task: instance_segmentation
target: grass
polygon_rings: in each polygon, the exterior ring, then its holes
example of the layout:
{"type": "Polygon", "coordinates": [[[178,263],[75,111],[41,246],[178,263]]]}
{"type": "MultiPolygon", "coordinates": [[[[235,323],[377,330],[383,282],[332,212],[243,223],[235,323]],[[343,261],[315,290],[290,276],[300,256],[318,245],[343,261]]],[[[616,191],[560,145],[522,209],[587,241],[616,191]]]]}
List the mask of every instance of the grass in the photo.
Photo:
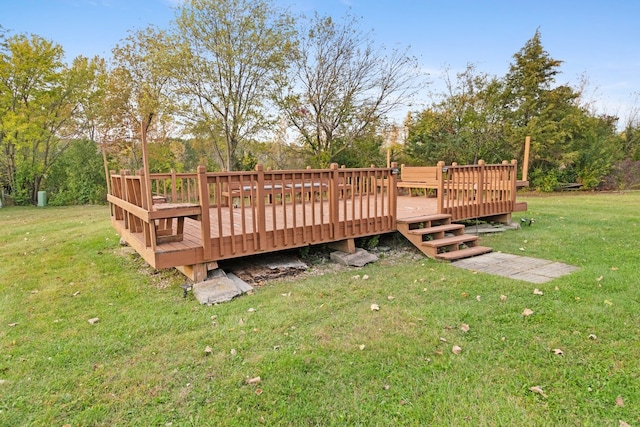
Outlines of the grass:
{"type": "Polygon", "coordinates": [[[123,251],[109,222],[107,207],[39,208],[2,208],[0,214],[0,426],[71,426],[353,425],[619,425],[619,420],[640,426],[640,310],[639,281],[640,193],[565,195],[527,198],[529,210],[520,216],[536,219],[532,226],[484,238],[482,243],[504,252],[557,260],[581,267],[579,271],[541,286],[468,271],[419,257],[414,251],[361,268],[273,282],[229,303],[210,307],[199,305],[192,296],[182,299],[181,277],[171,271],[151,272],[138,257],[123,251]],[[546,396],[530,391],[531,386],[540,386],[546,396]],[[462,347],[461,355],[451,353],[453,344],[462,347]],[[247,379],[260,376],[259,384],[246,384],[247,379]],[[534,315],[522,317],[525,307],[534,310],[534,315]],[[467,333],[459,329],[463,322],[471,327],[467,333]],[[96,317],[101,320],[92,326],[87,320],[96,317]],[[374,302],[380,306],[379,312],[369,309],[374,302]],[[533,295],[535,286],[545,294],[533,295]]]}

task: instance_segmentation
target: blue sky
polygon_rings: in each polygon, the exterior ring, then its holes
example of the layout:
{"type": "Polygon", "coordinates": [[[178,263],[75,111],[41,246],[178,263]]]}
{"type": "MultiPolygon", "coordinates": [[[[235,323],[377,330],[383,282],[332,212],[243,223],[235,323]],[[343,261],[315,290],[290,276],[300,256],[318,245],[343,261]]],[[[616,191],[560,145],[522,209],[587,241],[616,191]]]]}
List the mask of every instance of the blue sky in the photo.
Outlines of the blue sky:
{"type": "MultiPolygon", "coordinates": [[[[362,29],[374,31],[376,42],[392,48],[410,46],[410,52],[418,58],[422,68],[430,73],[431,89],[437,90],[442,85],[440,75],[445,66],[454,72],[465,68],[468,63],[474,63],[478,71],[500,76],[506,73],[513,56],[534,34],[537,28],[541,31],[543,45],[552,58],[564,61],[557,81],[577,87],[583,75],[589,81],[585,99],[593,101],[596,112],[619,115],[624,122],[628,115],[640,107],[640,26],[636,23],[640,15],[640,2],[633,0],[531,0],[525,1],[509,0],[276,0],[277,4],[295,13],[313,14],[315,10],[338,18],[350,10],[352,15],[360,17],[362,29]]],[[[91,56],[96,55],[109,56],[111,49],[133,29],[143,28],[150,24],[165,28],[174,17],[174,7],[179,0],[0,0],[0,26],[15,33],[35,33],[62,45],[69,60],[78,55],[91,56]]],[[[421,100],[425,105],[430,102],[425,91],[421,100]]]]}

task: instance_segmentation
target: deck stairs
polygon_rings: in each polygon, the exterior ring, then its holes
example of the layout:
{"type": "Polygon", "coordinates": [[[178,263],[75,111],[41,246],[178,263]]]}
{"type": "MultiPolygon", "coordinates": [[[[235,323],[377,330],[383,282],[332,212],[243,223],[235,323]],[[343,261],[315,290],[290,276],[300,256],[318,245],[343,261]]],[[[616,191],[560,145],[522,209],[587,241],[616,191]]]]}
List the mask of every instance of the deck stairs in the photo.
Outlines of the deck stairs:
{"type": "Polygon", "coordinates": [[[428,257],[439,260],[452,261],[492,252],[491,248],[478,245],[478,236],[464,233],[465,225],[451,223],[451,215],[445,214],[434,214],[403,219],[397,221],[397,229],[403,235],[428,257]]]}

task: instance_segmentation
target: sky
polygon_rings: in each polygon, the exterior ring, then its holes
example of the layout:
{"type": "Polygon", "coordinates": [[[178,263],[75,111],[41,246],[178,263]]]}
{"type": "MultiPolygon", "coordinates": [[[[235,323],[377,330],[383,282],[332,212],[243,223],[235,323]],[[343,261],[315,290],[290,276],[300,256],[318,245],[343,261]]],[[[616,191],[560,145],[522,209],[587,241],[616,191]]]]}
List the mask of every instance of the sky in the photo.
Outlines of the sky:
{"type": "MultiPolygon", "coordinates": [[[[409,48],[409,52],[418,59],[421,69],[428,73],[430,84],[425,86],[412,110],[420,109],[433,101],[427,92],[443,89],[443,70],[448,69],[451,76],[472,63],[478,72],[502,77],[507,73],[514,56],[539,29],[543,46],[552,58],[563,62],[556,80],[558,84],[569,84],[577,89],[586,78],[585,101],[591,102],[594,113],[620,116],[621,126],[640,109],[640,25],[636,25],[640,12],[640,1],[629,0],[404,0],[274,0],[275,4],[295,14],[321,14],[339,18],[348,13],[359,18],[362,30],[372,30],[375,43],[390,48],[409,48]]],[[[180,0],[0,0],[0,25],[11,34],[21,33],[36,34],[61,45],[68,61],[79,55],[109,57],[113,47],[124,39],[130,31],[153,25],[166,29],[175,17],[175,8],[180,0]]]]}

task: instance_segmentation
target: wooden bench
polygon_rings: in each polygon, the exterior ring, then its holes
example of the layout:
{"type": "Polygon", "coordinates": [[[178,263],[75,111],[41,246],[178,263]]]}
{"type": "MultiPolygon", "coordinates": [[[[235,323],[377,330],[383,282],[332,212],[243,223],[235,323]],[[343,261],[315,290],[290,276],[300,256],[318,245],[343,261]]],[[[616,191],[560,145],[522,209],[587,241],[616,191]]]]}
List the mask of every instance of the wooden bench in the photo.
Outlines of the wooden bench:
{"type": "Polygon", "coordinates": [[[412,196],[412,189],[424,189],[427,197],[429,193],[428,189],[436,191],[439,187],[439,184],[437,178],[437,167],[417,166],[405,166],[404,163],[401,167],[400,179],[397,182],[397,188],[407,188],[409,191],[409,195],[412,196]]]}
{"type": "Polygon", "coordinates": [[[175,242],[183,241],[184,223],[185,218],[190,218],[195,220],[199,220],[202,214],[200,205],[188,203],[161,203],[156,205],[154,204],[151,212],[152,222],[156,229],[156,244],[175,242]],[[173,219],[176,219],[177,225],[174,233],[173,224],[173,219]]]}

